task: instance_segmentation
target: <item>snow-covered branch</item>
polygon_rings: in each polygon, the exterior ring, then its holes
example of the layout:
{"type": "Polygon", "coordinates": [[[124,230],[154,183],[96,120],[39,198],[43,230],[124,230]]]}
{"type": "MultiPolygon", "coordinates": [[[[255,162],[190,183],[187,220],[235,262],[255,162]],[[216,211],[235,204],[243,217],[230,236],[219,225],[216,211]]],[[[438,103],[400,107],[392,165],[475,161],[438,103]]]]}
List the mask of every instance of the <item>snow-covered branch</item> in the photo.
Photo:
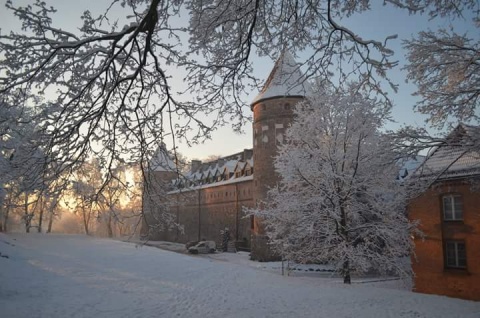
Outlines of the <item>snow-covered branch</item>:
{"type": "Polygon", "coordinates": [[[478,108],[480,101],[480,41],[469,38],[465,35],[461,35],[452,31],[442,30],[438,33],[430,31],[421,32],[417,38],[405,42],[405,46],[409,51],[408,57],[409,63],[406,67],[409,73],[408,78],[418,85],[418,93],[423,99],[417,106],[419,111],[430,116],[430,121],[439,126],[443,126],[451,116],[461,121],[478,120],[478,108]]]}

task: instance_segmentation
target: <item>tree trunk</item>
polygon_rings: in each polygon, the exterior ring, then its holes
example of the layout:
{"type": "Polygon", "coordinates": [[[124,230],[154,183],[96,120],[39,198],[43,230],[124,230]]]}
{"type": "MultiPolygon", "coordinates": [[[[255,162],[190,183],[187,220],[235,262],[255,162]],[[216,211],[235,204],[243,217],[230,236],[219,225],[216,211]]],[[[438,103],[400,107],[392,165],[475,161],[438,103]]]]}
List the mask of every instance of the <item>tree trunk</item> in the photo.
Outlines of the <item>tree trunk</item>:
{"type": "Polygon", "coordinates": [[[53,211],[50,211],[48,225],[46,234],[47,233],[51,233],[53,223],[54,215],[53,211]]]}
{"type": "Polygon", "coordinates": [[[351,284],[351,278],[350,273],[349,262],[350,261],[346,260],[343,265],[343,272],[344,280],[344,284],[351,284]]]}
{"type": "Polygon", "coordinates": [[[28,195],[29,194],[25,193],[24,208],[25,225],[26,229],[26,233],[29,233],[30,231],[30,225],[31,219],[28,212],[28,195]]]}
{"type": "Polygon", "coordinates": [[[44,200],[41,198],[43,198],[42,195],[39,199],[40,203],[39,205],[40,209],[39,214],[39,221],[37,231],[38,229],[38,233],[41,233],[42,231],[43,216],[44,210],[44,200]]]}
{"type": "Polygon", "coordinates": [[[5,212],[3,222],[3,231],[6,232],[8,231],[7,226],[8,219],[10,210],[10,202],[8,202],[4,211],[5,212]]]}
{"type": "Polygon", "coordinates": [[[49,216],[47,232],[45,233],[51,233],[54,219],[55,213],[55,209],[57,206],[58,201],[57,196],[56,194],[51,202],[50,201],[48,212],[49,210],[49,216]]]}
{"type": "Polygon", "coordinates": [[[108,237],[111,238],[113,237],[112,224],[111,226],[112,218],[112,212],[110,209],[108,213],[107,225],[107,229],[108,237]]]}
{"type": "Polygon", "coordinates": [[[0,232],[2,232],[4,231],[4,227],[3,223],[5,219],[5,215],[4,215],[6,208],[7,204],[6,193],[3,186],[1,184],[0,186],[0,232]]]}
{"type": "Polygon", "coordinates": [[[89,212],[87,217],[87,213],[85,207],[82,208],[83,220],[85,232],[86,235],[90,235],[89,230],[89,226],[90,212],[89,212]]]}
{"type": "MultiPolygon", "coordinates": [[[[349,240],[348,233],[346,230],[347,222],[347,215],[344,206],[343,207],[344,202],[340,201],[341,218],[340,222],[341,228],[341,234],[348,245],[349,244],[349,240]]],[[[343,271],[342,269],[344,280],[344,284],[351,284],[350,268],[349,261],[348,259],[344,261],[343,266],[343,271]]]]}
{"type": "Polygon", "coordinates": [[[0,203],[0,232],[3,232],[4,230],[3,222],[4,220],[4,207],[2,203],[0,203]]]}

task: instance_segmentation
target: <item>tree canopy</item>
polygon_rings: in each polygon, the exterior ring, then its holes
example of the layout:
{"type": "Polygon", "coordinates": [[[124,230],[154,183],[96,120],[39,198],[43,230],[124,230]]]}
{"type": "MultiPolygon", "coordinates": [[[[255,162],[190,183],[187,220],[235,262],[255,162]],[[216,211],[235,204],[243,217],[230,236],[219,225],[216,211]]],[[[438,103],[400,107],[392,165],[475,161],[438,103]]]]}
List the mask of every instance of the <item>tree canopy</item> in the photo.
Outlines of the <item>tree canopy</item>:
{"type": "MultiPolygon", "coordinates": [[[[284,47],[294,52],[309,51],[311,55],[304,62],[308,77],[317,77],[328,80],[334,71],[342,77],[357,80],[365,88],[386,97],[382,80],[396,87],[388,78],[388,70],[397,65],[387,42],[393,37],[381,40],[364,38],[341,24],[342,19],[370,9],[371,1],[309,0],[296,1],[286,0],[227,1],[159,0],[112,1],[103,14],[96,16],[88,10],[80,14],[84,23],[74,32],[57,28],[52,17],[56,10],[43,1],[37,0],[30,5],[22,6],[8,0],[5,8],[21,21],[21,30],[0,34],[0,46],[3,56],[0,62],[0,90],[2,99],[16,105],[26,105],[33,98],[49,93],[55,97],[37,105],[42,127],[49,133],[50,141],[45,147],[47,156],[54,154],[57,160],[70,164],[84,157],[85,152],[96,152],[113,162],[127,156],[136,161],[144,161],[159,145],[160,140],[169,136],[195,142],[205,137],[217,126],[233,120],[237,128],[245,122],[243,93],[259,85],[251,72],[253,55],[275,55],[284,47]],[[177,75],[168,70],[167,65],[175,65],[185,84],[181,89],[172,85],[177,75]],[[116,7],[124,9],[125,17],[117,17],[116,7]],[[170,120],[172,116],[184,119],[173,124],[170,120]],[[203,120],[203,115],[211,116],[212,121],[203,120]],[[189,17],[187,26],[181,17],[189,17]],[[181,98],[179,92],[191,98],[181,98]]],[[[454,96],[432,109],[436,103],[423,87],[439,91],[445,84],[431,85],[430,77],[436,53],[427,58],[429,50],[435,52],[435,44],[445,47],[444,37],[423,33],[418,40],[413,40],[406,45],[411,51],[410,78],[419,83],[419,93],[428,101],[422,109],[433,114],[456,98],[464,100],[459,107],[451,106],[445,111],[464,118],[478,103],[475,93],[464,92],[464,84],[451,92],[454,96]]],[[[438,1],[428,0],[384,0],[384,4],[418,13],[459,18],[466,12],[474,11],[478,20],[478,2],[473,0],[438,1]]],[[[465,58],[452,62],[464,65],[461,72],[475,88],[476,82],[475,66],[478,58],[478,44],[454,41],[459,48],[465,46],[465,58]]],[[[462,74],[446,70],[450,84],[462,74]]]]}
{"type": "Polygon", "coordinates": [[[251,211],[265,222],[267,234],[275,251],[287,259],[299,262],[312,262],[327,263],[344,276],[345,282],[350,283],[350,272],[364,273],[371,270],[409,274],[409,268],[400,260],[410,254],[412,247],[410,236],[415,226],[407,220],[405,209],[407,196],[406,190],[397,179],[399,169],[397,155],[389,138],[379,131],[389,114],[383,104],[360,93],[356,84],[341,91],[330,88],[320,88],[312,99],[297,105],[294,122],[286,133],[286,143],[280,147],[278,155],[275,159],[275,168],[281,179],[279,186],[270,190],[264,206],[251,211]]]}

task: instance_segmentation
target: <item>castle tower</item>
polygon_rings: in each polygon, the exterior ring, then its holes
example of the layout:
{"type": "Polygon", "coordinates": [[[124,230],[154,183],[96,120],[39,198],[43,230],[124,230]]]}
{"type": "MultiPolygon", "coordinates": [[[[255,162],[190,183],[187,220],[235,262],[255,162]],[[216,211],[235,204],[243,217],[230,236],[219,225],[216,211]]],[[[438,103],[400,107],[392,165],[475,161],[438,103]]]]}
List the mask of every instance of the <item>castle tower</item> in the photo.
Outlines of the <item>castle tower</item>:
{"type": "MultiPolygon", "coordinates": [[[[273,160],[277,153],[277,146],[283,143],[285,130],[291,123],[293,119],[293,110],[295,105],[310,93],[310,88],[297,63],[288,51],[284,51],[276,62],[262,90],[250,105],[253,112],[253,141],[254,163],[253,197],[255,205],[261,207],[262,201],[266,200],[268,190],[279,182],[279,178],[274,169],[273,160]]],[[[254,218],[251,241],[251,256],[253,260],[267,261],[276,258],[268,249],[268,241],[260,220],[254,218]]]]}

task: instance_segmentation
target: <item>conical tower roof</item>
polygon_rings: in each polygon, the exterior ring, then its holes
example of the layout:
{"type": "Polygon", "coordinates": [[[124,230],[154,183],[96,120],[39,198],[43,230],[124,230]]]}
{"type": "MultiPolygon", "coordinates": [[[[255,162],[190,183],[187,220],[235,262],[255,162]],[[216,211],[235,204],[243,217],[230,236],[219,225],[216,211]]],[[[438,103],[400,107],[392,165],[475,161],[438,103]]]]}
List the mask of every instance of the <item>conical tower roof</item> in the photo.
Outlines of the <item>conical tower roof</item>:
{"type": "Polygon", "coordinates": [[[305,97],[311,94],[311,88],[304,75],[299,68],[300,66],[289,52],[284,50],[276,62],[262,90],[255,98],[250,105],[253,105],[263,100],[279,97],[305,97]]]}
{"type": "Polygon", "coordinates": [[[160,147],[158,148],[150,162],[151,168],[154,171],[176,171],[176,165],[168,153],[167,149],[166,151],[166,146],[162,143],[160,147]]]}

